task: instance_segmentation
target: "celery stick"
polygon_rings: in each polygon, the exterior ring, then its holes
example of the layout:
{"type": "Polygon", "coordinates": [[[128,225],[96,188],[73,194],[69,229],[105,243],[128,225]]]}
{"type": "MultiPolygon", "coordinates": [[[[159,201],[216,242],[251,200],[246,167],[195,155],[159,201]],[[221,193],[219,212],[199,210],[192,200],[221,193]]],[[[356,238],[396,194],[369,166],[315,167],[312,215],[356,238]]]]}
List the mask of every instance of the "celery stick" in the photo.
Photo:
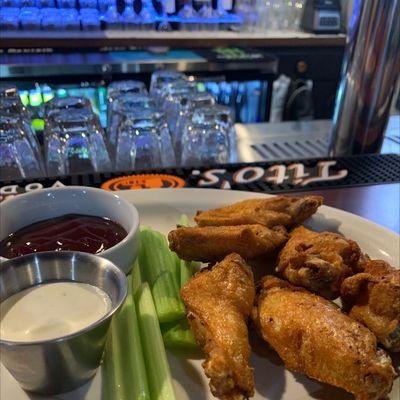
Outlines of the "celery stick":
{"type": "MultiPolygon", "coordinates": [[[[183,259],[180,263],[180,287],[182,287],[193,275],[199,268],[201,263],[183,261],[183,259]]],[[[182,214],[179,220],[178,225],[182,226],[189,227],[191,226],[191,222],[186,214],[182,214]]]]}
{"type": "Polygon", "coordinates": [[[112,352],[112,339],[111,324],[107,335],[107,339],[103,356],[102,364],[101,368],[102,380],[102,390],[103,396],[105,400],[110,400],[113,398],[115,390],[114,391],[115,376],[113,363],[112,352]]]}
{"type": "Polygon", "coordinates": [[[181,271],[180,278],[180,285],[181,287],[185,285],[185,283],[189,281],[193,274],[190,261],[189,263],[183,260],[181,260],[180,265],[180,273],[181,271]]]}
{"type": "Polygon", "coordinates": [[[198,348],[197,342],[193,333],[189,327],[185,327],[184,324],[178,324],[173,327],[167,330],[163,333],[163,337],[164,343],[166,347],[172,350],[194,350],[198,348]]]}
{"type": "Polygon", "coordinates": [[[188,282],[191,277],[200,269],[201,263],[193,261],[190,262],[181,260],[180,265],[180,287],[184,286],[186,282],[188,282]]]}
{"type": "Polygon", "coordinates": [[[185,313],[184,306],[179,294],[180,282],[180,272],[174,255],[168,248],[167,242],[165,237],[159,233],[146,228],[141,233],[141,244],[139,252],[139,262],[140,270],[150,285],[156,308],[158,317],[161,322],[173,321],[182,317],[185,313]]]}
{"type": "Polygon", "coordinates": [[[148,283],[143,283],[136,294],[135,299],[142,343],[150,391],[152,400],[176,400],[168,362],[154,304],[148,283]]]}
{"type": "Polygon", "coordinates": [[[174,321],[181,319],[185,314],[185,307],[179,295],[177,297],[177,287],[169,271],[164,271],[157,279],[152,288],[152,293],[158,317],[160,323],[174,321]]]}
{"type": "MultiPolygon", "coordinates": [[[[144,278],[144,274],[138,261],[137,259],[132,269],[131,275],[131,279],[132,283],[131,284],[130,289],[133,295],[135,295],[137,291],[141,284],[145,281],[144,278]]],[[[128,285],[128,289],[129,291],[129,287],[128,285]]]]}
{"type": "Polygon", "coordinates": [[[131,298],[130,301],[127,305],[126,309],[127,323],[127,331],[125,332],[121,329],[119,333],[119,337],[122,337],[126,340],[122,340],[122,348],[127,354],[127,371],[129,375],[124,376],[128,379],[124,383],[132,388],[132,394],[129,399],[146,400],[150,400],[150,394],[148,386],[145,364],[144,361],[139,329],[135,306],[131,298]]]}
{"type": "MultiPolygon", "coordinates": [[[[141,231],[141,248],[139,252],[139,262],[145,274],[145,277],[151,286],[153,285],[160,274],[166,270],[170,271],[175,280],[176,270],[177,272],[177,266],[169,249],[167,241],[164,235],[163,235],[158,232],[147,229],[141,231]]],[[[180,283],[176,282],[178,288],[180,283]]]]}
{"type": "Polygon", "coordinates": [[[129,395],[126,391],[126,387],[124,383],[124,372],[121,360],[121,351],[118,340],[117,330],[117,326],[116,322],[112,321],[108,335],[104,357],[103,364],[103,378],[105,387],[106,399],[109,400],[128,400],[129,395]]]}
{"type": "Polygon", "coordinates": [[[178,225],[181,226],[190,227],[192,225],[190,220],[188,216],[186,214],[182,214],[179,220],[178,225]]]}
{"type": "Polygon", "coordinates": [[[133,302],[131,276],[128,276],[128,295],[120,311],[114,316],[112,321],[108,339],[103,367],[104,368],[107,399],[114,400],[128,400],[132,399],[145,400],[150,399],[145,366],[140,338],[140,336],[135,307],[133,302]]]}

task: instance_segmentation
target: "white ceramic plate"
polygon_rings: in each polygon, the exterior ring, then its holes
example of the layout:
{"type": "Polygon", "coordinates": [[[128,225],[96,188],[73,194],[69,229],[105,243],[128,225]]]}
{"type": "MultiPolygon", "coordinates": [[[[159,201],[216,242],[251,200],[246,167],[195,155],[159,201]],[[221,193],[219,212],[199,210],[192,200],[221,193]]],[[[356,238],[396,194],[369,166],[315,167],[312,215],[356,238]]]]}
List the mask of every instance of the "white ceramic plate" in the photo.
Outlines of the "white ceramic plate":
{"type": "MultiPolygon", "coordinates": [[[[214,208],[245,199],[266,196],[258,193],[204,189],[156,189],[152,190],[123,191],[118,194],[134,204],[139,211],[142,224],[166,233],[174,227],[183,212],[193,217],[196,210],[214,208]]],[[[300,374],[294,374],[286,370],[276,353],[254,335],[252,339],[253,351],[251,363],[255,370],[256,394],[254,399],[287,400],[304,400],[309,399],[332,400],[344,400],[354,398],[341,390],[311,380],[300,374]]],[[[400,236],[363,218],[334,208],[324,206],[305,224],[316,230],[337,231],[358,242],[363,251],[372,257],[385,260],[395,266],[399,265],[400,236]]],[[[214,399],[209,390],[201,365],[202,360],[186,359],[169,353],[170,365],[176,388],[177,400],[199,400],[214,399]]],[[[25,393],[18,385],[5,368],[1,366],[0,380],[1,400],[101,400],[101,377],[99,372],[91,382],[74,392],[57,396],[43,397],[25,393]]],[[[396,379],[390,398],[395,400],[399,391],[399,379],[396,379]]]]}

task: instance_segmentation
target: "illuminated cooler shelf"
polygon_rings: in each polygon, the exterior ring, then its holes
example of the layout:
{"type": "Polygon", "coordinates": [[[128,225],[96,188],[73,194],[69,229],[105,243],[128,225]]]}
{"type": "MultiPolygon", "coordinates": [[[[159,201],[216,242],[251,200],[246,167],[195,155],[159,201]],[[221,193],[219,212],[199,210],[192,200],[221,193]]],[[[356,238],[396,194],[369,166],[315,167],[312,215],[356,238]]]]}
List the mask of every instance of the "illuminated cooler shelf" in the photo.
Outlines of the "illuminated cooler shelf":
{"type": "Polygon", "coordinates": [[[0,48],[39,48],[50,47],[69,48],[123,46],[144,48],[149,47],[166,46],[176,48],[205,48],[221,46],[277,47],[320,47],[345,46],[346,36],[342,34],[326,35],[318,35],[302,32],[273,32],[255,33],[219,31],[214,32],[200,31],[195,32],[177,31],[170,32],[144,31],[118,31],[106,30],[97,32],[46,32],[42,31],[30,32],[19,31],[13,32],[1,32],[0,48]]]}

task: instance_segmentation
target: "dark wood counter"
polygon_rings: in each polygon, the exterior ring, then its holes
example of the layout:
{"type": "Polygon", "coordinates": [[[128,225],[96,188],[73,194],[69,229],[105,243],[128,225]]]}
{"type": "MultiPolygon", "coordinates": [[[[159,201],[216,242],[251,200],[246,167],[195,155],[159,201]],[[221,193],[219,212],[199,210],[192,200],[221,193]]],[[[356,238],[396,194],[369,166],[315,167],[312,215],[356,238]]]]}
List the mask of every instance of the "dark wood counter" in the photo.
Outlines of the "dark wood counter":
{"type": "Polygon", "coordinates": [[[400,232],[400,182],[393,184],[383,184],[345,188],[338,188],[322,189],[305,192],[301,191],[301,195],[318,193],[325,197],[325,205],[331,206],[337,208],[356,214],[388,228],[398,233],[400,232]]]}

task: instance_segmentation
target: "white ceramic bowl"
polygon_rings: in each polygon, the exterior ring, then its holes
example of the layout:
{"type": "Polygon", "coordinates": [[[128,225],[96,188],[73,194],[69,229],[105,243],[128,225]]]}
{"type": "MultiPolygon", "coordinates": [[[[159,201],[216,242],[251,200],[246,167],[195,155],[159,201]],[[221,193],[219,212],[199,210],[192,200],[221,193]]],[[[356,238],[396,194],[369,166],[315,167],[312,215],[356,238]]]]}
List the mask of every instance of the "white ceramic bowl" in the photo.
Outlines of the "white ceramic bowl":
{"type": "Polygon", "coordinates": [[[34,223],[51,218],[57,217],[67,214],[79,214],[106,217],[121,225],[129,233],[124,239],[114,246],[98,254],[98,255],[111,261],[126,273],[130,271],[136,258],[139,244],[139,215],[137,209],[131,204],[114,193],[95,188],[71,186],[62,188],[41,189],[17,196],[0,204],[0,240],[22,228],[34,223]]]}

